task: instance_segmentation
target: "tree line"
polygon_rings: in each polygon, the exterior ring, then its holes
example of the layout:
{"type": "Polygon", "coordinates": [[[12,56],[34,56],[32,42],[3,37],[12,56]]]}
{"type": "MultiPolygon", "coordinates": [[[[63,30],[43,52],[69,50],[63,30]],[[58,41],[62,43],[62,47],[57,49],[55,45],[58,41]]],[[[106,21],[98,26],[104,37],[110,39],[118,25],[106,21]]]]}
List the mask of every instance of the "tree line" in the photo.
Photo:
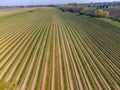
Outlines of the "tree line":
{"type": "Polygon", "coordinates": [[[60,9],[64,12],[68,12],[66,11],[71,12],[79,12],[81,14],[93,16],[100,17],[109,17],[109,13],[110,15],[109,11],[103,10],[104,9],[99,9],[92,11],[92,12],[91,14],[91,10],[87,7],[80,8],[76,6],[72,5],[67,5],[63,6],[60,6],[60,9]]]}

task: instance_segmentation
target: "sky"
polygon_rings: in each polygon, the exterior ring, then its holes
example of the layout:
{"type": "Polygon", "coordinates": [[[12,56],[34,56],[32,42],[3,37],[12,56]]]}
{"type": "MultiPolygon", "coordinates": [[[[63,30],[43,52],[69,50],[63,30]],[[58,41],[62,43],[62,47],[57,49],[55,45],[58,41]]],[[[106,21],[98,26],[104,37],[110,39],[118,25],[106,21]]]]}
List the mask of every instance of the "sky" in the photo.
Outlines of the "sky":
{"type": "MultiPolygon", "coordinates": [[[[115,0],[0,0],[0,6],[13,5],[37,5],[50,4],[63,4],[66,3],[64,4],[72,2],[82,3],[95,2],[104,2],[115,1],[115,0]]],[[[118,1],[120,1],[120,0],[116,0],[118,1]]]]}

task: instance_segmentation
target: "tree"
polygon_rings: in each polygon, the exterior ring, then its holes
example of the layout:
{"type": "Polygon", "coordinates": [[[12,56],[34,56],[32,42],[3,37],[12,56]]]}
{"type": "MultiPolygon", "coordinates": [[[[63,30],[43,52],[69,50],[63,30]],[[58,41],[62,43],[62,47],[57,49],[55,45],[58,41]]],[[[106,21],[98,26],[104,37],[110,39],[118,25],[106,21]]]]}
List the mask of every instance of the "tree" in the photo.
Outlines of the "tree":
{"type": "Polygon", "coordinates": [[[100,17],[103,16],[103,10],[101,9],[97,9],[99,10],[96,10],[94,14],[96,14],[94,15],[100,17]]]}
{"type": "Polygon", "coordinates": [[[70,6],[67,5],[66,6],[62,6],[59,8],[63,11],[72,11],[76,8],[75,7],[71,5],[72,6],[68,5],[70,6]]]}
{"type": "Polygon", "coordinates": [[[109,8],[109,5],[107,5],[106,8],[109,8]]]}
{"type": "Polygon", "coordinates": [[[109,17],[109,12],[108,11],[104,11],[101,9],[97,9],[99,10],[96,10],[94,14],[96,15],[94,16],[103,17],[109,17]]]}
{"type": "Polygon", "coordinates": [[[88,7],[91,7],[91,4],[89,4],[88,7]]]}
{"type": "Polygon", "coordinates": [[[103,14],[104,17],[109,17],[109,13],[110,14],[108,11],[104,11],[103,14]]]}
{"type": "Polygon", "coordinates": [[[83,13],[86,14],[90,11],[89,10],[87,7],[84,7],[82,10],[83,13]]]}

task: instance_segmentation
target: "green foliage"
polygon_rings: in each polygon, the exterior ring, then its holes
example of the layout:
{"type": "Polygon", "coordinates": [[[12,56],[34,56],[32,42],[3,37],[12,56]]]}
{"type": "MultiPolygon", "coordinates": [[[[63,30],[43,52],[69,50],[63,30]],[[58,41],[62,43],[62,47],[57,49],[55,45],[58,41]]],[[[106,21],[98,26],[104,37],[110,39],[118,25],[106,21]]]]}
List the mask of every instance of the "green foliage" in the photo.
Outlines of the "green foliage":
{"type": "Polygon", "coordinates": [[[108,11],[104,11],[103,14],[104,17],[109,17],[109,13],[110,14],[108,11]]]}
{"type": "Polygon", "coordinates": [[[65,5],[67,6],[62,6],[59,8],[70,9],[74,9],[76,7],[71,5],[65,5]]]}
{"type": "Polygon", "coordinates": [[[62,6],[59,8],[63,11],[75,12],[77,10],[75,9],[79,9],[75,6],[73,5],[64,5],[66,6],[62,6]]]}
{"type": "Polygon", "coordinates": [[[0,90],[16,90],[16,84],[11,83],[9,82],[5,82],[0,80],[0,90]]]}
{"type": "Polygon", "coordinates": [[[96,14],[94,15],[100,17],[103,16],[103,12],[104,13],[102,9],[97,9],[99,10],[96,10],[94,14],[96,14]]]}
{"type": "Polygon", "coordinates": [[[102,21],[106,22],[118,28],[120,28],[120,23],[117,21],[111,20],[113,19],[105,18],[96,18],[102,21]]]}
{"type": "MultiPolygon", "coordinates": [[[[12,19],[7,20],[9,21],[2,22],[0,26],[3,27],[10,24],[15,24],[4,29],[4,34],[0,33],[1,41],[3,42],[3,46],[6,41],[11,39],[8,38],[10,37],[15,39],[9,43],[13,43],[8,45],[5,49],[13,53],[7,61],[5,65],[1,70],[1,72],[5,68],[7,73],[3,73],[2,80],[6,79],[9,74],[13,75],[10,77],[10,82],[15,81],[19,73],[20,76],[17,83],[21,85],[23,80],[27,80],[26,86],[26,90],[30,90],[32,84],[35,82],[36,86],[32,87],[36,90],[40,90],[42,85],[48,87],[44,89],[50,89],[50,82],[53,71],[49,71],[53,68],[51,67],[52,63],[53,55],[55,55],[55,73],[54,82],[55,90],[61,90],[58,88],[62,86],[58,81],[64,85],[63,90],[69,90],[72,86],[74,90],[78,90],[78,87],[82,88],[85,90],[89,90],[88,83],[93,90],[97,90],[99,85],[102,90],[106,90],[106,86],[104,82],[106,82],[108,86],[111,90],[115,90],[117,85],[119,88],[120,84],[118,79],[119,77],[119,59],[118,55],[119,49],[118,51],[119,45],[119,40],[118,40],[120,32],[118,28],[113,27],[113,26],[98,20],[84,16],[77,16],[76,14],[66,13],[61,12],[56,10],[54,11],[45,9],[47,10],[30,13],[24,16],[26,17],[21,16],[20,21],[15,23],[11,23],[12,19]],[[44,67],[47,71],[46,77],[48,78],[43,79],[44,72],[44,67]],[[19,52],[15,58],[14,56],[15,50],[18,50],[19,52]],[[61,60],[61,64],[56,64],[57,60],[61,60]],[[9,64],[10,70],[5,67],[9,64]],[[27,75],[29,75],[29,79],[25,79],[27,75]],[[10,60],[13,60],[12,64],[9,63],[10,60]],[[55,15],[56,19],[51,19],[55,15]],[[57,48],[60,49],[60,52],[56,50],[57,48]],[[37,81],[32,82],[34,78],[37,81]],[[45,83],[41,82],[46,79],[45,83]],[[58,48],[56,42],[60,46],[58,48]],[[55,44],[55,48],[54,48],[53,41],[55,44]],[[60,77],[59,73],[63,75],[60,77]],[[80,85],[78,79],[81,83],[81,87],[80,85]],[[58,30],[58,36],[56,33],[58,30]],[[55,33],[55,37],[53,34],[51,33],[55,33]],[[48,66],[46,67],[46,61],[48,66]],[[24,70],[21,72],[20,74],[20,70],[24,70]],[[21,25],[24,30],[22,30],[21,25]],[[51,27],[54,28],[55,29],[51,29],[51,27]],[[12,30],[8,32],[7,30],[12,30]],[[22,43],[25,39],[26,41],[22,43]],[[24,64],[26,66],[23,66],[23,62],[24,64]],[[15,67],[15,69],[13,70],[12,69],[15,67]],[[31,70],[28,68],[31,67],[31,70]],[[70,81],[71,87],[69,84],[70,81]],[[10,71],[14,71],[13,73],[10,71]],[[5,39],[3,38],[8,37],[5,39]],[[22,33],[24,31],[24,34],[22,33]],[[15,45],[18,44],[18,46],[15,45]]],[[[9,82],[0,81],[0,90],[15,90],[16,85],[9,82]]],[[[6,53],[5,57],[11,53],[6,53]]],[[[107,17],[103,20],[108,19],[107,17]]],[[[104,13],[106,11],[103,11],[103,15],[104,13]]],[[[17,18],[16,21],[19,21],[17,18]]],[[[105,21],[112,22],[107,20],[105,21]]]]}
{"type": "Polygon", "coordinates": [[[82,10],[83,13],[86,14],[90,11],[89,10],[87,7],[84,7],[82,10]]]}
{"type": "Polygon", "coordinates": [[[96,15],[94,16],[103,17],[109,17],[109,12],[108,11],[104,11],[101,9],[97,9],[99,10],[96,10],[94,14],[96,15]]]}

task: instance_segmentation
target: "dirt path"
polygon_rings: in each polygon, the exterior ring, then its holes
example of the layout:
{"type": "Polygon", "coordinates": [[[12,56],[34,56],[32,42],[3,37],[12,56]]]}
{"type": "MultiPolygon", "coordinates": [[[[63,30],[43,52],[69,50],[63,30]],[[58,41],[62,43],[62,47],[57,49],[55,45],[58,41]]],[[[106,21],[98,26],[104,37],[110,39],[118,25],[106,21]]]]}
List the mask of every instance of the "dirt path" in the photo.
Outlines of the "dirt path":
{"type": "MultiPolygon", "coordinates": [[[[96,87],[97,89],[101,89],[101,87],[99,85],[98,81],[97,81],[95,76],[94,78],[94,75],[89,65],[89,64],[86,65],[89,67],[90,73],[93,78],[94,82],[95,80],[96,87]]],[[[84,52],[86,52],[87,53],[85,49],[83,48],[85,47],[82,47],[84,52]]],[[[87,58],[92,59],[90,57],[87,58]]],[[[88,56],[90,55],[88,54],[87,54],[88,56]]],[[[69,29],[70,29],[70,28],[69,27],[69,29]]],[[[82,44],[81,43],[81,45],[82,45],[82,44]]],[[[87,62],[86,61],[86,63],[87,63],[87,62]]]]}
{"type": "MultiPolygon", "coordinates": [[[[97,62],[103,69],[103,71],[104,69],[107,75],[108,73],[103,66],[100,65],[102,65],[97,58],[88,47],[88,50],[97,62]]],[[[116,87],[116,89],[119,89],[119,86],[115,83],[113,79],[111,77],[111,79],[114,83],[116,87]]],[[[105,84],[108,89],[110,89],[109,85],[108,85],[104,79],[101,80],[104,81],[105,84]]],[[[98,71],[100,76],[102,76],[100,72],[101,71],[97,70],[98,71]]],[[[94,63],[91,59],[91,62],[94,66],[94,63]]],[[[96,67],[93,68],[98,69],[96,67]]],[[[88,57],[90,57],[89,54],[88,57]]],[[[108,76],[110,77],[109,74],[108,76]]],[[[103,78],[104,77],[102,77],[102,78],[103,78]]]]}
{"type": "MultiPolygon", "coordinates": [[[[23,19],[20,19],[16,21],[16,23],[12,23],[12,25],[11,24],[8,24],[8,25],[2,26],[3,28],[0,28],[1,29],[5,30],[6,29],[9,30],[9,31],[3,34],[2,34],[2,36],[0,36],[1,38],[0,38],[0,48],[3,46],[3,42],[7,43],[5,41],[9,39],[10,41],[13,39],[11,37],[15,36],[20,34],[21,30],[24,30],[26,28],[26,24],[25,24],[26,22],[23,23],[23,21],[27,20],[28,17],[23,19]],[[23,27],[20,27],[22,25],[23,27]],[[9,27],[6,27],[6,26],[9,26],[9,27]],[[18,26],[17,24],[19,24],[18,26]],[[10,28],[11,30],[9,30],[10,28]],[[22,23],[22,24],[21,24],[22,23]],[[9,25],[10,25],[10,26],[9,25]]],[[[27,25],[27,27],[29,27],[29,25],[27,25]]],[[[27,21],[28,22],[28,21],[27,21]]]]}
{"type": "MultiPolygon", "coordinates": [[[[58,64],[59,68],[58,66],[59,70],[59,76],[60,80],[59,78],[60,86],[60,90],[64,90],[64,83],[63,76],[62,71],[63,73],[62,68],[62,60],[61,55],[60,44],[59,37],[58,32],[59,34],[58,30],[56,31],[57,37],[56,35],[57,39],[57,44],[58,42],[57,46],[58,44],[58,50],[57,48],[58,52],[57,50],[58,54],[58,61],[59,59],[58,64]]],[[[56,24],[62,23],[58,21],[58,23],[56,24]]]]}
{"type": "Polygon", "coordinates": [[[38,65],[36,66],[38,66],[36,70],[35,74],[30,87],[31,89],[32,90],[36,89],[35,88],[36,83],[38,76],[38,75],[40,64],[42,57],[43,52],[45,44],[45,41],[44,41],[41,48],[41,52],[40,55],[38,59],[40,59],[38,61],[38,65]]]}
{"type": "MultiPolygon", "coordinates": [[[[0,58],[1,60],[3,56],[11,50],[11,48],[12,48],[17,44],[15,43],[19,42],[19,39],[22,38],[22,37],[25,33],[22,35],[21,33],[22,36],[19,35],[19,36],[11,41],[6,44],[8,45],[3,46],[0,52],[1,53],[0,58]],[[11,42],[14,40],[14,44],[11,42]],[[10,46],[9,44],[10,42],[10,46]]],[[[7,41],[6,40],[6,42],[7,42],[7,41]]]]}
{"type": "Polygon", "coordinates": [[[11,36],[11,34],[7,36],[4,40],[5,41],[2,41],[0,45],[1,50],[1,54],[3,50],[9,46],[19,38],[22,34],[26,32],[26,28],[27,30],[30,26],[34,26],[32,25],[26,25],[23,30],[23,28],[16,28],[12,34],[11,36]]]}
{"type": "MultiPolygon", "coordinates": [[[[83,67],[82,63],[81,63],[77,53],[75,49],[76,57],[77,58],[79,59],[77,60],[79,64],[80,68],[85,79],[85,81],[89,90],[92,90],[91,86],[89,82],[88,77],[87,77],[83,67]]],[[[76,47],[79,49],[79,53],[80,53],[82,59],[85,60],[85,56],[83,54],[81,50],[77,44],[78,43],[75,43],[76,47]]],[[[70,32],[72,37],[75,42],[76,42],[73,35],[74,34],[70,32]]],[[[79,45],[81,45],[80,43],[79,45]]],[[[74,50],[74,47],[73,48],[74,50]]]]}
{"type": "Polygon", "coordinates": [[[50,77],[51,79],[50,88],[51,86],[50,90],[55,90],[55,81],[54,83],[55,79],[55,60],[58,58],[55,58],[55,53],[56,55],[55,50],[55,29],[56,31],[55,27],[56,19],[55,21],[55,16],[53,16],[52,30],[53,36],[52,38],[53,40],[52,44],[53,42],[53,50],[52,54],[53,52],[52,56],[53,54],[52,58],[53,56],[51,67],[51,77],[50,77]]]}
{"type": "Polygon", "coordinates": [[[14,34],[10,35],[7,36],[4,40],[5,41],[2,41],[0,45],[1,52],[2,54],[2,52],[5,48],[9,46],[10,43],[14,41],[17,37],[19,37],[22,31],[17,32],[19,31],[15,31],[14,34]]]}
{"type": "Polygon", "coordinates": [[[28,68],[29,68],[26,73],[24,80],[23,80],[21,85],[20,90],[25,90],[27,82],[29,78],[29,76],[33,66],[33,64],[35,61],[36,55],[39,49],[38,50],[40,43],[38,41],[38,44],[37,41],[38,37],[40,36],[38,36],[36,39],[35,44],[36,42],[37,44],[36,44],[36,48],[34,50],[34,54],[31,59],[31,61],[28,68]]]}
{"type": "MultiPolygon", "coordinates": [[[[102,81],[105,83],[106,86],[106,88],[110,89],[109,85],[107,84],[106,80],[103,77],[99,71],[99,70],[97,70],[99,73],[100,76],[101,76],[102,81]]],[[[89,58],[90,57],[89,54],[87,54],[89,58]]],[[[93,61],[90,58],[91,62],[93,61]]],[[[82,41],[84,43],[84,41],[82,41]]],[[[89,48],[87,48],[88,50],[89,48]]],[[[92,55],[92,52],[91,52],[92,55]]],[[[97,59],[97,58],[94,58],[97,59]]],[[[87,53],[87,52],[86,52],[87,53]]],[[[93,64],[94,65],[94,64],[93,64]]],[[[99,88],[100,88],[100,87],[99,88]]]]}
{"type": "MultiPolygon", "coordinates": [[[[106,88],[109,88],[110,89],[108,84],[106,83],[106,79],[105,81],[99,70],[98,69],[98,68],[93,67],[98,70],[95,71],[98,71],[99,75],[101,79],[105,84],[106,88]]],[[[96,61],[100,61],[98,60],[97,59],[92,53],[89,49],[88,47],[87,50],[89,50],[90,54],[94,57],[95,60],[96,58],[96,61]]],[[[85,34],[82,34],[83,32],[82,33],[81,31],[81,35],[83,35],[85,34]]],[[[86,44],[83,46],[87,46],[87,44],[86,44]]],[[[93,62],[90,58],[92,64],[92,62],[93,62]]],[[[85,42],[83,41],[82,41],[83,43],[85,42]]],[[[94,62],[93,65],[94,67],[94,62]]],[[[88,37],[87,39],[89,39],[88,37]]],[[[88,57],[90,57],[89,55],[88,57]]],[[[79,36],[79,35],[78,34],[78,36],[79,36]]],[[[83,37],[84,37],[85,36],[83,36],[83,37]]],[[[78,38],[78,40],[79,40],[79,39],[78,38]]],[[[95,47],[96,47],[96,46],[95,45],[95,47]]],[[[98,63],[98,65],[99,65],[99,64],[98,63]]],[[[103,83],[103,85],[104,85],[104,84],[103,83]]]]}
{"type": "MultiPolygon", "coordinates": [[[[27,49],[26,47],[27,45],[26,44],[27,44],[27,41],[30,39],[31,36],[33,35],[31,34],[32,32],[29,32],[28,35],[25,36],[24,40],[23,40],[25,42],[21,43],[22,45],[20,45],[21,48],[20,48],[20,51],[19,54],[20,54],[19,57],[17,58],[18,60],[15,61],[15,64],[14,67],[12,66],[11,70],[9,71],[10,72],[10,74],[9,73],[6,79],[7,82],[12,77],[14,71],[17,67],[20,62],[22,57],[25,53],[27,49]],[[23,49],[23,48],[25,48],[23,49]],[[26,45],[26,46],[25,46],[26,45]],[[21,56],[21,57],[20,56],[21,56]]],[[[16,58],[14,59],[15,60],[16,58]]]]}
{"type": "MultiPolygon", "coordinates": [[[[101,88],[100,85],[99,88],[101,88]]],[[[91,58],[90,60],[92,61],[91,58]]],[[[99,74],[101,75],[100,72],[99,74]]],[[[88,54],[87,53],[87,55],[88,55],[88,54]]],[[[94,65],[94,64],[93,63],[93,65],[94,65]]]]}
{"type": "MultiPolygon", "coordinates": [[[[24,59],[24,61],[19,71],[19,74],[18,72],[15,78],[15,82],[19,82],[17,81],[19,80],[25,66],[29,57],[30,57],[30,52],[31,54],[32,48],[33,48],[35,43],[33,42],[32,41],[34,37],[36,34],[33,34],[35,35],[31,38],[31,42],[29,43],[32,43],[31,47],[28,52],[24,52],[28,54],[27,55],[24,59]]],[[[28,49],[28,48],[30,44],[28,44],[26,48],[28,49]]],[[[37,32],[36,31],[36,33],[37,33],[37,32]]]]}
{"type": "MultiPolygon", "coordinates": [[[[88,68],[93,79],[95,83],[97,88],[101,90],[101,87],[98,82],[91,69],[89,63],[88,65],[87,61],[85,61],[87,66],[90,68],[88,68]]],[[[81,46],[81,48],[82,48],[84,52],[87,57],[87,59],[88,57],[90,61],[91,60],[92,61],[91,57],[89,55],[86,50],[86,48],[85,50],[83,46],[85,45],[81,46]]],[[[81,45],[82,45],[82,44],[81,43],[81,45]]]]}
{"type": "MultiPolygon", "coordinates": [[[[109,89],[110,90],[110,88],[106,81],[105,80],[96,66],[93,61],[91,57],[89,56],[92,55],[96,61],[98,61],[97,57],[94,56],[92,52],[87,45],[84,45],[88,48],[85,50],[86,52],[86,54],[94,67],[95,70],[96,68],[96,71],[102,79],[102,80],[104,83],[106,87],[106,89],[109,89]],[[87,53],[90,52],[90,55],[87,53]],[[87,49],[89,51],[86,51],[87,49]]],[[[101,90],[100,86],[99,87],[101,90]]],[[[99,85],[98,83],[97,85],[99,85]]],[[[100,66],[100,63],[99,64],[100,66]]],[[[94,76],[94,75],[93,74],[93,76],[94,76]]],[[[96,81],[97,81],[97,80],[96,79],[96,81]]]]}
{"type": "MultiPolygon", "coordinates": [[[[3,68],[1,72],[0,77],[2,77],[6,71],[7,71],[9,67],[13,62],[17,56],[20,52],[21,49],[17,49],[19,50],[16,49],[19,47],[24,40],[23,38],[19,43],[20,44],[18,44],[14,47],[12,51],[13,51],[15,52],[17,50],[17,51],[15,55],[13,56],[12,60],[9,61],[9,64],[6,64],[5,68],[3,68]]],[[[5,61],[1,63],[4,65],[6,61],[8,63],[7,61],[13,53],[14,52],[11,52],[9,55],[8,54],[4,60],[5,61]]],[[[27,36],[28,35],[24,36],[27,37],[27,36]]],[[[29,36],[29,33],[28,34],[29,36]]],[[[23,45],[22,44],[22,46],[23,46],[23,45]]],[[[1,64],[1,66],[2,66],[2,65],[1,64]]]]}
{"type": "Polygon", "coordinates": [[[77,80],[78,88],[79,90],[83,90],[83,87],[82,87],[82,82],[81,83],[80,77],[77,70],[77,68],[74,61],[79,59],[78,58],[76,58],[76,56],[77,54],[76,54],[76,51],[74,47],[73,42],[72,42],[70,37],[68,33],[68,31],[65,31],[66,32],[66,35],[65,36],[67,36],[66,39],[67,39],[68,36],[68,40],[66,40],[67,41],[67,45],[68,45],[69,51],[70,52],[70,56],[71,56],[71,61],[73,65],[73,68],[75,73],[76,79],[77,80]],[[74,59],[70,47],[72,48],[72,50],[74,53],[75,54],[75,60],[74,59]],[[69,42],[68,42],[69,41],[69,42]]]}
{"type": "Polygon", "coordinates": [[[50,48],[50,44],[51,36],[52,32],[50,32],[50,34],[48,38],[50,38],[48,40],[49,42],[47,44],[46,55],[43,68],[43,72],[41,77],[40,88],[41,90],[45,90],[46,86],[46,81],[47,73],[48,63],[50,51],[49,52],[50,48]]]}
{"type": "MultiPolygon", "coordinates": [[[[63,56],[64,54],[66,68],[67,72],[66,72],[68,76],[69,89],[70,90],[74,90],[73,85],[71,74],[70,69],[68,62],[67,51],[66,53],[65,46],[63,38],[63,34],[61,30],[60,31],[61,38],[62,42],[61,40],[62,44],[62,45],[64,53],[63,56]]],[[[65,29],[61,28],[62,29],[64,30],[65,29]]],[[[62,27],[62,26],[61,25],[61,27],[62,27]]]]}
{"type": "MultiPolygon", "coordinates": [[[[21,41],[20,39],[24,40],[22,38],[24,37],[25,34],[29,33],[29,31],[27,31],[25,32],[25,29],[21,32],[21,35],[18,36],[19,36],[12,40],[14,40],[14,44],[12,44],[12,41],[9,42],[9,43],[7,43],[7,45],[4,46],[1,51],[0,60],[2,60],[2,63],[1,64],[4,64],[6,62],[6,60],[8,60],[9,57],[11,56],[12,52],[11,52],[11,54],[9,54],[9,51],[14,51],[12,49],[14,49],[16,46],[19,46],[15,44],[19,44],[21,41]],[[4,58],[4,60],[1,59],[7,54],[9,54],[9,55],[7,55],[7,57],[4,58]],[[19,41],[20,40],[20,42],[19,41]],[[9,44],[9,43],[11,43],[9,44]],[[7,58],[7,59],[6,58],[7,58]]],[[[19,47],[18,47],[19,48],[19,47]]]]}
{"type": "MultiPolygon", "coordinates": [[[[37,59],[38,59],[38,64],[37,65],[38,67],[36,68],[36,71],[34,75],[33,79],[30,86],[31,90],[34,90],[35,89],[36,82],[38,77],[38,73],[39,73],[40,62],[41,62],[42,56],[43,55],[44,47],[45,46],[45,41],[47,37],[47,34],[44,39],[45,39],[44,42],[42,44],[40,49],[42,50],[40,51],[39,55],[40,54],[39,57],[37,59]]],[[[40,45],[43,38],[43,37],[44,34],[42,34],[42,39],[40,40],[40,45]]],[[[46,29],[46,28],[45,28],[46,29]]],[[[45,33],[45,32],[44,33],[45,33]]]]}
{"type": "Polygon", "coordinates": [[[4,80],[5,82],[9,82],[14,83],[19,86],[16,88],[19,90],[78,90],[101,90],[103,89],[110,90],[114,89],[119,90],[120,86],[119,79],[120,81],[119,74],[120,70],[119,69],[119,50],[116,49],[119,48],[119,42],[117,38],[119,38],[117,29],[112,29],[116,31],[108,30],[107,29],[108,26],[104,24],[103,28],[98,21],[96,25],[94,20],[92,23],[92,19],[85,17],[80,16],[76,16],[73,14],[60,12],[59,10],[49,9],[42,9],[28,13],[24,16],[8,19],[0,23],[0,63],[0,80],[4,80]],[[94,30],[98,28],[96,27],[100,28],[98,30],[94,30]],[[10,20],[14,20],[11,23],[10,20]],[[106,30],[104,34],[104,29],[106,30]],[[113,34],[113,39],[111,38],[113,34]],[[110,43],[109,45],[106,43],[110,43]],[[107,47],[110,46],[110,48],[107,47]]]}

